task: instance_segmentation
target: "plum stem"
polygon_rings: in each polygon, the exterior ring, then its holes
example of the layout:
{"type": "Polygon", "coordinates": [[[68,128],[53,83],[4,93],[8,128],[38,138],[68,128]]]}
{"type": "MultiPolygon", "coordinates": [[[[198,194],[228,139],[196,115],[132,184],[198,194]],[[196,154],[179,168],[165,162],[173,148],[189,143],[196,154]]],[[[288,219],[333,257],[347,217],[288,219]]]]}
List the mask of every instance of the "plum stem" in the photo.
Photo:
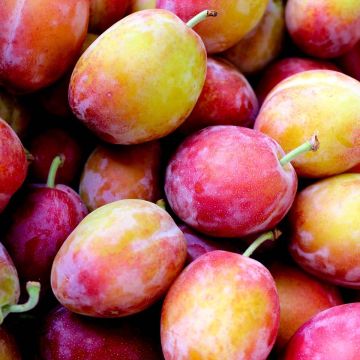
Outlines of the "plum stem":
{"type": "Polygon", "coordinates": [[[55,186],[55,180],[57,172],[59,167],[63,165],[64,159],[65,158],[61,155],[57,155],[53,160],[51,164],[47,180],[47,187],[52,188],[56,187],[55,186]]]}
{"type": "Polygon", "coordinates": [[[202,21],[206,19],[208,17],[215,17],[217,16],[217,12],[214,10],[205,10],[196,15],[186,23],[187,26],[191,28],[192,28],[202,21]]]}
{"type": "Polygon", "coordinates": [[[10,304],[3,306],[0,310],[0,324],[1,324],[6,316],[10,313],[20,313],[28,311],[32,309],[38,304],[41,286],[39,282],[35,282],[29,281],[26,285],[26,289],[28,293],[29,297],[28,301],[26,303],[22,304],[10,304]]]}
{"type": "Polygon", "coordinates": [[[281,232],[277,229],[272,230],[274,231],[270,231],[265,233],[261,235],[255,240],[253,242],[245,251],[242,255],[246,257],[250,257],[257,248],[263,243],[268,240],[275,241],[281,234],[281,232]]]}
{"type": "Polygon", "coordinates": [[[283,166],[287,164],[297,157],[298,156],[306,152],[311,151],[317,151],[319,147],[320,144],[318,139],[316,135],[313,135],[310,140],[307,141],[301,145],[294,149],[288,153],[281,159],[280,160],[280,164],[283,166]]]}
{"type": "Polygon", "coordinates": [[[34,157],[25,147],[24,149],[26,157],[26,159],[29,163],[30,162],[34,161],[35,158],[34,157]]]}
{"type": "Polygon", "coordinates": [[[160,200],[156,201],[156,205],[157,205],[161,208],[165,210],[166,210],[166,204],[164,199],[158,199],[160,200]]]}

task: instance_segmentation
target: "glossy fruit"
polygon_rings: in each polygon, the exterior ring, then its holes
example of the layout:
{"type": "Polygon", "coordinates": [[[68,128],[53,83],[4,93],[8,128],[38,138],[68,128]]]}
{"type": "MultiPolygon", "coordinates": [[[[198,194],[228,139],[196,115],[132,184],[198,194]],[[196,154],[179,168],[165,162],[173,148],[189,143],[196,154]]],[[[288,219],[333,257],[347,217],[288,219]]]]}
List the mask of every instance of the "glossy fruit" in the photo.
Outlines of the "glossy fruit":
{"type": "MultiPolygon", "coordinates": [[[[112,321],[101,319],[93,319],[75,314],[62,307],[58,307],[47,316],[42,331],[40,350],[43,360],[103,360],[107,359],[116,360],[159,360],[162,358],[159,344],[156,343],[155,337],[150,335],[144,328],[143,324],[140,319],[135,319],[132,317],[112,321]]],[[[147,321],[146,317],[143,321],[147,321]]]]}
{"type": "Polygon", "coordinates": [[[231,64],[219,58],[208,58],[206,78],[201,94],[192,112],[179,129],[180,132],[188,134],[206,127],[216,125],[236,125],[240,126],[251,127],[254,122],[259,109],[256,96],[251,86],[244,76],[231,64]]]}
{"type": "Polygon", "coordinates": [[[307,187],[298,194],[290,213],[291,236],[290,241],[290,253],[299,265],[314,275],[334,284],[355,288],[360,288],[360,267],[358,261],[360,254],[360,249],[358,245],[360,226],[359,218],[360,210],[360,174],[342,174],[319,181],[307,187]]]}
{"type": "Polygon", "coordinates": [[[212,236],[221,237],[240,237],[272,229],[285,215],[289,209],[294,199],[297,187],[297,180],[295,172],[291,165],[281,166],[279,159],[283,157],[284,153],[280,146],[271,138],[257,131],[241,127],[231,126],[213,126],[204,129],[188,137],[179,147],[168,164],[165,181],[165,192],[170,205],[174,212],[188,225],[199,231],[212,236]]]}
{"type": "Polygon", "coordinates": [[[128,146],[119,146],[115,147],[105,146],[99,146],[92,152],[85,165],[82,175],[79,188],[80,195],[86,205],[91,211],[108,203],[123,199],[141,199],[155,202],[160,199],[160,144],[156,141],[143,144],[128,146]]]}
{"type": "Polygon", "coordinates": [[[298,47],[308,54],[320,58],[330,58],[339,56],[352,48],[360,38],[360,1],[330,0],[319,0],[315,1],[307,0],[288,0],[286,6],[286,22],[287,28],[292,39],[298,47]]]}
{"type": "Polygon", "coordinates": [[[139,312],[147,308],[164,295],[183,267],[186,257],[186,242],[184,236],[167,212],[155,204],[142,200],[120,200],[101,207],[90,213],[78,226],[67,239],[56,256],[53,264],[51,278],[52,289],[59,302],[73,312],[96,317],[121,317],[139,312]]]}
{"type": "Polygon", "coordinates": [[[275,281],[280,301],[280,325],[276,341],[276,347],[279,352],[282,349],[295,332],[307,321],[320,312],[326,309],[343,303],[339,290],[335,287],[322,282],[302,271],[296,267],[279,263],[273,263],[268,267],[275,281]]]}
{"type": "Polygon", "coordinates": [[[62,244],[68,236],[87,213],[86,209],[79,196],[70,188],[63,185],[58,185],[54,188],[50,188],[44,185],[34,185],[28,187],[16,200],[11,209],[7,223],[8,227],[4,235],[4,241],[18,270],[21,280],[26,281],[39,281],[42,283],[44,290],[49,287],[51,266],[54,258],[62,244]]]}
{"type": "Polygon", "coordinates": [[[281,52],[285,30],[284,6],[281,0],[270,0],[267,6],[265,13],[257,26],[236,44],[225,52],[224,56],[230,61],[244,74],[253,74],[261,70],[281,52]]]}
{"type": "Polygon", "coordinates": [[[279,301],[274,282],[268,270],[258,262],[238,254],[224,251],[213,251],[199,257],[184,270],[169,290],[163,305],[161,317],[161,342],[165,360],[208,359],[225,359],[229,360],[244,359],[265,360],[274,344],[279,324],[279,301]]]}
{"type": "Polygon", "coordinates": [[[165,136],[176,129],[190,113],[198,98],[204,83],[206,70],[206,54],[204,45],[199,36],[176,16],[167,10],[152,9],[134,13],[121,20],[97,39],[89,49],[83,54],[75,67],[71,78],[69,90],[69,101],[74,114],[102,139],[108,142],[119,144],[132,144],[145,142],[165,136]]]}
{"type": "Polygon", "coordinates": [[[338,72],[327,70],[312,70],[296,74],[282,81],[270,92],[262,106],[255,123],[254,128],[268,135],[278,142],[286,153],[297,146],[298,146],[315,133],[319,137],[321,144],[318,152],[303,154],[294,160],[293,165],[298,175],[306,177],[324,177],[341,173],[356,165],[360,158],[360,83],[351,77],[338,72]]]}
{"type": "Polygon", "coordinates": [[[186,22],[194,16],[205,9],[217,10],[218,16],[196,26],[194,30],[200,35],[204,42],[208,53],[217,53],[225,50],[236,44],[242,38],[257,25],[264,13],[268,0],[200,0],[196,1],[184,0],[157,0],[156,4],[157,8],[165,9],[173,12],[186,22]]]}
{"type": "Polygon", "coordinates": [[[283,359],[286,360],[312,360],[316,359],[339,360],[357,360],[360,352],[360,303],[351,303],[334,307],[323,311],[314,317],[305,324],[297,331],[288,344],[283,359]]]}
{"type": "Polygon", "coordinates": [[[89,0],[67,0],[57,1],[39,0],[35,1],[5,0],[0,9],[0,21],[2,28],[0,39],[0,84],[13,91],[20,92],[32,92],[49,85],[61,77],[72,64],[76,58],[86,34],[89,15],[89,0]]]}

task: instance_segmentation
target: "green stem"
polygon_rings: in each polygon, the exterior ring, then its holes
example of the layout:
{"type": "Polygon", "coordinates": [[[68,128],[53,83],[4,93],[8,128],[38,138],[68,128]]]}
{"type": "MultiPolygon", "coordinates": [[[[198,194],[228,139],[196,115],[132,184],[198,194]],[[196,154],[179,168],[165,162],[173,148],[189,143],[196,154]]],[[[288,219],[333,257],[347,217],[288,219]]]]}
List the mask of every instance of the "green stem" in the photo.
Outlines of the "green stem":
{"type": "Polygon", "coordinates": [[[281,234],[281,233],[279,230],[275,229],[274,231],[270,231],[263,234],[254,241],[246,250],[242,255],[246,257],[250,257],[257,248],[263,243],[268,240],[272,240],[273,241],[277,239],[281,234]]]}
{"type": "Polygon", "coordinates": [[[55,186],[55,182],[56,174],[58,170],[59,167],[62,166],[63,162],[63,157],[59,155],[55,157],[52,162],[50,168],[47,181],[47,187],[52,188],[56,187],[55,186]]]}
{"type": "Polygon", "coordinates": [[[156,202],[156,206],[157,205],[163,209],[166,210],[166,204],[164,200],[165,199],[160,199],[156,202]]]}
{"type": "Polygon", "coordinates": [[[306,152],[311,151],[317,151],[319,147],[320,144],[316,135],[313,135],[311,139],[306,142],[288,153],[281,159],[280,160],[280,164],[283,166],[287,164],[297,157],[298,156],[306,152]]]}
{"type": "Polygon", "coordinates": [[[28,311],[32,309],[37,305],[39,300],[40,290],[41,287],[39,282],[33,282],[29,281],[26,285],[26,289],[28,293],[29,297],[28,301],[26,303],[22,304],[17,304],[7,305],[3,306],[0,310],[0,324],[1,324],[6,316],[10,313],[20,313],[28,311]]]}
{"type": "Polygon", "coordinates": [[[202,21],[206,19],[208,17],[215,17],[217,16],[217,12],[214,10],[205,10],[201,12],[188,21],[186,24],[188,27],[192,28],[202,21]]]}

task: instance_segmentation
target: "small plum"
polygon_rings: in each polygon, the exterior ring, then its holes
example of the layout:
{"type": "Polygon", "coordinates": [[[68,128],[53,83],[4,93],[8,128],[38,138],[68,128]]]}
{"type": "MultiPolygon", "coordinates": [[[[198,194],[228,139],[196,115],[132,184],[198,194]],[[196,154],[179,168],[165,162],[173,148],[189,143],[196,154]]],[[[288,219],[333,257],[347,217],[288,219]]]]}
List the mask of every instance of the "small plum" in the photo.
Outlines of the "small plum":
{"type": "Polygon", "coordinates": [[[157,201],[160,197],[160,147],[159,142],[156,141],[147,143],[135,145],[110,147],[103,145],[97,147],[92,153],[88,159],[83,170],[79,188],[80,195],[85,204],[91,211],[108,203],[123,199],[141,199],[153,202],[157,201]]]}
{"type": "Polygon", "coordinates": [[[192,112],[182,125],[180,126],[179,131],[187,134],[203,128],[207,126],[220,125],[235,125],[249,127],[253,126],[258,110],[258,102],[255,94],[251,86],[244,76],[231,64],[219,58],[211,58],[209,57],[207,61],[207,70],[205,83],[200,96],[192,112]]]}
{"type": "Polygon", "coordinates": [[[141,319],[137,319],[130,317],[115,320],[103,319],[95,319],[75,314],[60,306],[53,310],[50,314],[46,316],[45,322],[42,328],[40,346],[41,355],[43,360],[103,360],[107,359],[116,360],[162,360],[160,346],[152,336],[145,331],[141,319]]]}
{"type": "Polygon", "coordinates": [[[168,213],[157,205],[144,200],[130,199],[116,201],[98,208],[92,212],[80,223],[63,244],[55,258],[52,269],[51,278],[52,289],[59,302],[71,311],[81,314],[96,317],[121,317],[137,313],[149,307],[163,296],[182,269],[186,258],[186,242],[183,234],[168,213]]]}
{"type": "Polygon", "coordinates": [[[7,226],[4,236],[4,242],[17,268],[21,280],[36,280],[41,282],[43,286],[43,291],[49,289],[50,276],[50,272],[53,260],[60,247],[67,237],[83,218],[87,213],[87,209],[76,192],[66,185],[54,185],[54,168],[50,168],[48,185],[29,185],[24,190],[10,206],[8,213],[7,226]]]}
{"type": "Polygon", "coordinates": [[[337,66],[327,61],[317,60],[308,58],[296,57],[288,57],[274,62],[267,67],[265,71],[262,75],[258,84],[256,88],[256,94],[258,98],[260,104],[262,104],[268,94],[278,83],[294,74],[308,70],[325,69],[337,71],[340,71],[337,66]]]}
{"type": "Polygon", "coordinates": [[[225,359],[229,360],[242,359],[265,360],[270,352],[275,341],[279,323],[279,300],[274,281],[269,272],[262,264],[245,256],[225,251],[217,250],[202,255],[186,267],[171,287],[164,301],[161,316],[161,342],[165,360],[179,360],[196,359],[200,360],[215,359],[225,359]]]}
{"type": "Polygon", "coordinates": [[[358,260],[360,256],[359,238],[360,228],[359,216],[360,212],[360,174],[342,174],[318,181],[302,190],[297,196],[289,214],[289,219],[291,230],[289,248],[291,255],[300,266],[315,276],[337,285],[360,289],[360,268],[358,260]]]}
{"type": "Polygon", "coordinates": [[[239,41],[258,24],[265,11],[268,0],[200,0],[196,1],[186,0],[157,0],[156,7],[174,12],[178,16],[185,22],[189,21],[191,18],[204,9],[211,9],[217,12],[218,16],[206,22],[197,25],[194,29],[201,37],[205,44],[208,54],[218,53],[227,49],[234,45],[239,41]]]}
{"type": "MultiPolygon", "coordinates": [[[[191,112],[200,94],[205,80],[206,68],[206,51],[201,38],[188,26],[169,10],[151,9],[133,13],[119,21],[103,34],[82,54],[73,71],[69,88],[69,102],[74,114],[103,140],[116,144],[135,144],[157,139],[165,136],[175,130],[191,112]]],[[[205,11],[199,18],[204,18],[210,13],[205,11]]]]}
{"type": "Polygon", "coordinates": [[[191,135],[182,143],[173,156],[167,166],[165,182],[165,193],[171,207],[177,216],[188,225],[201,232],[216,237],[241,237],[274,228],[287,213],[294,199],[297,188],[297,179],[296,174],[291,164],[281,165],[279,160],[284,156],[283,150],[273,139],[257,131],[237,126],[226,125],[209,127],[191,135]]]}
{"type": "Polygon", "coordinates": [[[299,48],[309,55],[321,58],[333,58],[341,55],[352,48],[360,39],[360,1],[330,0],[318,0],[314,1],[306,0],[288,0],[286,5],[285,12],[286,23],[288,31],[292,39],[299,48]]]}
{"type": "Polygon", "coordinates": [[[226,51],[223,55],[239,69],[244,75],[250,75],[258,72],[261,70],[280,53],[285,32],[284,6],[282,0],[270,0],[266,9],[265,13],[257,26],[235,45],[226,51]]]}
{"type": "Polygon", "coordinates": [[[311,70],[296,74],[280,82],[267,96],[262,106],[255,122],[254,129],[261,131],[274,139],[287,152],[302,143],[314,133],[321,139],[321,145],[318,152],[302,154],[293,161],[294,168],[299,176],[304,177],[318,178],[338,174],[346,171],[359,163],[360,155],[360,123],[359,119],[360,109],[360,82],[342,73],[329,70],[311,70]]]}
{"type": "Polygon", "coordinates": [[[2,2],[0,9],[0,21],[2,28],[0,35],[0,84],[11,91],[20,93],[33,92],[49,85],[61,77],[73,63],[79,52],[86,35],[89,16],[89,0],[73,0],[51,1],[45,0],[29,1],[16,0],[2,2]]]}
{"type": "Polygon", "coordinates": [[[335,287],[322,282],[297,268],[297,267],[277,262],[271,264],[268,268],[273,276],[277,289],[280,301],[280,325],[275,345],[278,351],[282,349],[298,328],[315,315],[320,312],[326,309],[343,303],[339,290],[335,287]]]}
{"type": "Polygon", "coordinates": [[[337,360],[358,360],[360,352],[360,303],[348,303],[350,304],[339,305],[323,311],[312,318],[307,322],[296,332],[287,345],[283,360],[312,360],[316,359],[337,360]]]}

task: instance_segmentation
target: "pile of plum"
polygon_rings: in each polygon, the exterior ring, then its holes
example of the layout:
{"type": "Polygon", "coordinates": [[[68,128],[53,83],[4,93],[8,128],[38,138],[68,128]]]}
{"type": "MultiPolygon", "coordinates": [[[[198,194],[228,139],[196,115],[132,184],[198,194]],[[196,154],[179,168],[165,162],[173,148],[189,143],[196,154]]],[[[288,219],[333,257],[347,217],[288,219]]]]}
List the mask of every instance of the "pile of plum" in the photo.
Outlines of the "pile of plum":
{"type": "Polygon", "coordinates": [[[360,0],[28,0],[4,0],[0,9],[0,360],[294,360],[359,360],[360,352],[360,0]]]}

